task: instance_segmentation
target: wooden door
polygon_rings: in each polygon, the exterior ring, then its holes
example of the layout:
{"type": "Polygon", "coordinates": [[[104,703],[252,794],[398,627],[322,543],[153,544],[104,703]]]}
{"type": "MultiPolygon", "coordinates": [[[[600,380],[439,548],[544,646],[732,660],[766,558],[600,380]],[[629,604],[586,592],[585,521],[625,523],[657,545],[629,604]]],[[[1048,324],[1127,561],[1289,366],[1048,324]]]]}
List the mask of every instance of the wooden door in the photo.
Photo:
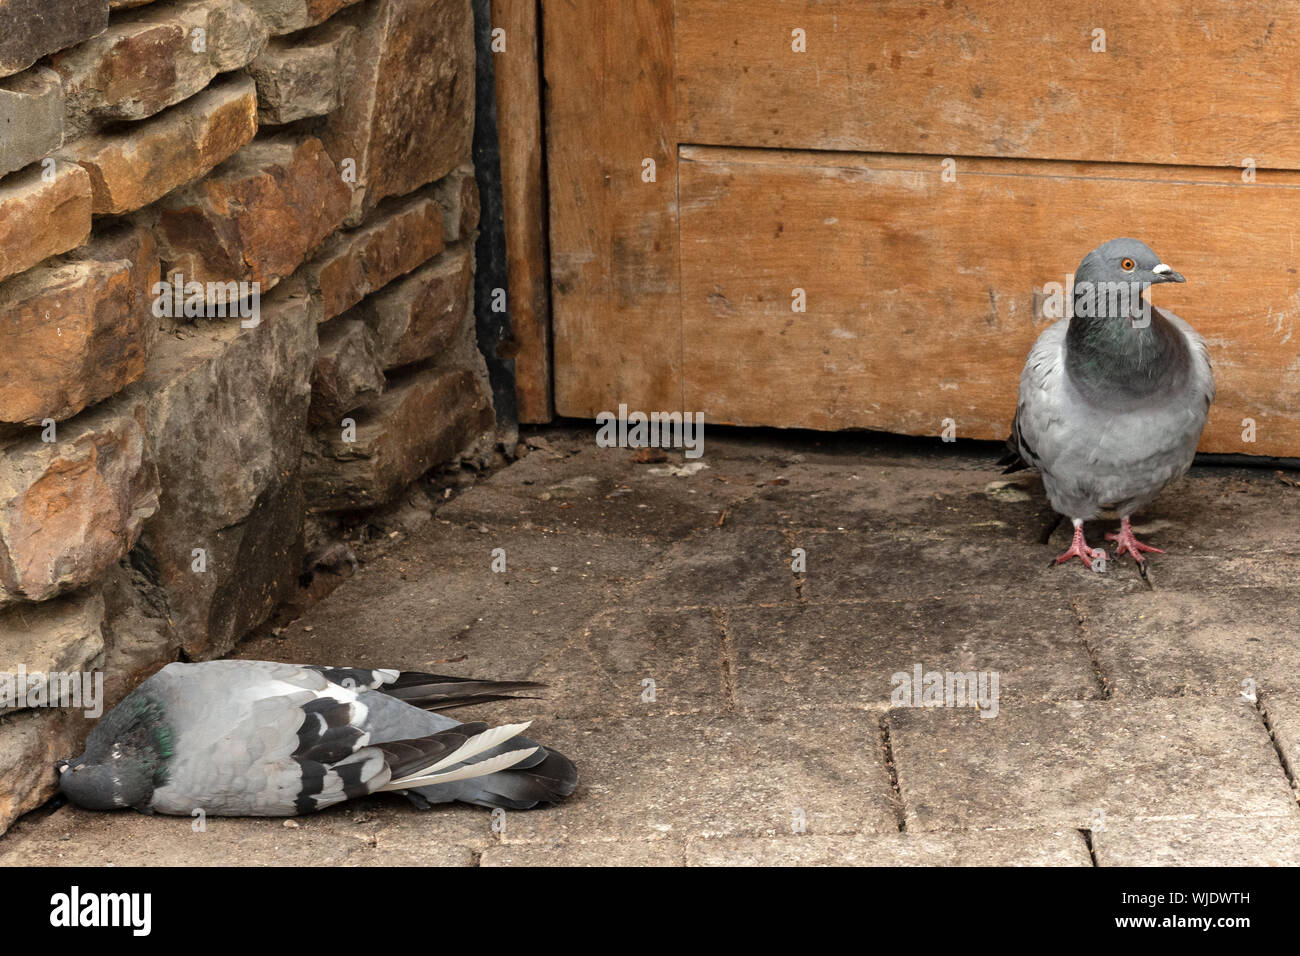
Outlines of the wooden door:
{"type": "Polygon", "coordinates": [[[1300,456],[1300,256],[1294,237],[1300,213],[1300,7],[1278,0],[1152,0],[1146,3],[970,0],[659,0],[613,4],[591,0],[543,0],[555,405],[560,415],[586,417],[616,409],[704,411],[707,422],[828,429],[865,428],[934,436],[951,420],[959,438],[1005,438],[1025,354],[1047,322],[1042,302],[1094,245],[1121,234],[1141,238],[1188,278],[1187,285],[1157,288],[1155,301],[1188,319],[1209,341],[1220,389],[1202,450],[1300,456]]]}

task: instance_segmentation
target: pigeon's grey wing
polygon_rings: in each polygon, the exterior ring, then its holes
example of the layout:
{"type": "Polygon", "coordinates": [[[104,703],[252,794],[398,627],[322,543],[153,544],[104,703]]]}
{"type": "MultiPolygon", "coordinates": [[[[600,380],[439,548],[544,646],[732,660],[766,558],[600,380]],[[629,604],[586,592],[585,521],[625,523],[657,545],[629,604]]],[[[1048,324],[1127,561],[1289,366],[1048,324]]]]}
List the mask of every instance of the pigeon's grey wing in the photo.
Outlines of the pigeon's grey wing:
{"type": "Polygon", "coordinates": [[[1101,508],[1100,491],[1095,480],[1098,448],[1112,424],[1105,413],[1089,405],[1073,386],[1066,370],[1066,336],[1069,320],[1060,320],[1042,333],[1031,350],[1022,374],[1013,440],[1022,459],[1040,472],[1049,501],[1056,511],[1070,518],[1087,520],[1095,517],[1101,508]]]}
{"type": "Polygon", "coordinates": [[[166,783],[155,791],[152,808],[161,812],[187,814],[198,808],[212,815],[289,815],[345,798],[354,790],[385,773],[383,756],[375,751],[337,768],[301,755],[310,748],[327,743],[341,764],[366,745],[353,708],[357,695],[325,680],[319,673],[292,665],[250,661],[217,661],[198,664],[171,664],[158,675],[166,680],[166,705],[173,736],[173,756],[168,763],[166,783]]]}
{"type": "Polygon", "coordinates": [[[1044,331],[1032,347],[1021,375],[1018,404],[1010,440],[1022,461],[1030,467],[1048,470],[1065,436],[1068,410],[1066,406],[1065,338],[1069,320],[1061,320],[1044,331]]]}
{"type": "Polygon", "coordinates": [[[514,692],[541,688],[546,685],[529,681],[498,681],[440,675],[422,672],[350,667],[311,667],[331,681],[349,687],[376,690],[426,710],[446,710],[475,704],[514,699],[534,699],[530,697],[521,697],[514,692]]]}

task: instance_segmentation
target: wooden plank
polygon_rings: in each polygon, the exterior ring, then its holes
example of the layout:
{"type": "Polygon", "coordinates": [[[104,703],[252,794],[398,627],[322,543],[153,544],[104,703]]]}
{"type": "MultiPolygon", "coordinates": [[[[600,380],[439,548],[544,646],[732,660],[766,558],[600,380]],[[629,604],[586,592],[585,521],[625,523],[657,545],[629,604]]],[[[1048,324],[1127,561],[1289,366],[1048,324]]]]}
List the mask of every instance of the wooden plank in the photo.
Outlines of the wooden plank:
{"type": "Polygon", "coordinates": [[[1046,323],[1035,315],[1035,291],[1049,282],[1065,283],[1089,248],[1120,234],[1141,238],[1188,278],[1186,285],[1157,287],[1153,300],[1183,316],[1208,339],[1220,390],[1201,450],[1262,455],[1300,455],[1300,358],[1297,226],[1300,221],[1300,174],[1264,173],[1248,186],[1234,170],[990,160],[963,160],[953,182],[943,182],[938,158],[683,147],[681,156],[683,324],[687,408],[705,411],[707,421],[827,429],[861,427],[921,435],[940,435],[946,417],[955,420],[957,438],[1001,439],[1007,435],[1016,403],[1018,377],[1029,348],[1046,323]],[[806,290],[807,312],[792,312],[792,289],[806,290]],[[1244,418],[1256,420],[1257,442],[1242,442],[1244,418]]]}
{"type": "Polygon", "coordinates": [[[689,0],[679,6],[677,75],[682,142],[696,144],[1232,166],[1252,157],[1259,167],[1300,169],[1300,73],[1300,5],[1279,0],[1103,0],[1079,5],[1050,0],[946,0],[942,3],[913,0],[689,0]],[[807,53],[792,52],[792,30],[806,31],[807,53]],[[1093,29],[1105,29],[1106,52],[1092,52],[1093,29]]]}
{"type": "Polygon", "coordinates": [[[622,403],[639,410],[681,410],[680,296],[678,271],[677,160],[673,83],[673,3],[669,0],[610,3],[605,0],[543,0],[544,67],[547,83],[546,112],[556,413],[586,418],[622,403]],[[656,161],[656,181],[643,183],[643,159],[656,161]]]}
{"type": "Polygon", "coordinates": [[[518,416],[521,423],[543,423],[552,419],[550,312],[547,262],[539,51],[537,0],[492,0],[493,29],[503,29],[506,49],[496,55],[494,77],[496,93],[508,271],[508,292],[514,351],[518,416]]]}

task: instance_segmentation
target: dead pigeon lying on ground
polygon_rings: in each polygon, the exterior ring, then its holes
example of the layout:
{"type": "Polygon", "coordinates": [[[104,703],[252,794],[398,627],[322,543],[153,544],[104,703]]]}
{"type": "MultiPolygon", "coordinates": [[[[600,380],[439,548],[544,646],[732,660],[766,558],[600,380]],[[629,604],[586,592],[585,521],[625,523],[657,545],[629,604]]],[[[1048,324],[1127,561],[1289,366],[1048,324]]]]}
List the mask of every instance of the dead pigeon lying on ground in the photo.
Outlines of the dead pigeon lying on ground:
{"type": "Polygon", "coordinates": [[[172,663],[141,684],[91,730],[83,756],[60,763],[60,789],[67,798],[85,808],[103,810],[129,806],[146,813],[264,816],[288,816],[315,811],[343,801],[381,791],[399,791],[419,807],[454,801],[521,810],[556,802],[573,793],[578,773],[569,758],[520,736],[527,723],[490,728],[484,723],[465,724],[429,711],[509,698],[510,692],[541,686],[527,682],[480,681],[414,672],[306,666],[258,661],[226,660],[192,664],[172,663]]]}
{"type": "Polygon", "coordinates": [[[1216,390],[1204,339],[1175,314],[1151,307],[1142,297],[1150,284],[1186,281],[1144,244],[1135,239],[1117,238],[1097,247],[1082,260],[1075,278],[1073,316],[1053,324],[1036,340],[1021,376],[1018,407],[1009,440],[1008,472],[1031,466],[1040,470],[1052,508],[1071,519],[1075,530],[1071,548],[1055,560],[1058,564],[1077,556],[1089,567],[1105,553],[1086,544],[1082,524],[1105,511],[1117,512],[1121,519],[1120,533],[1105,536],[1118,542],[1116,558],[1128,551],[1142,569],[1144,552],[1162,552],[1135,539],[1129,522],[1132,515],[1156,497],[1163,487],[1189,469],[1216,390]]]}

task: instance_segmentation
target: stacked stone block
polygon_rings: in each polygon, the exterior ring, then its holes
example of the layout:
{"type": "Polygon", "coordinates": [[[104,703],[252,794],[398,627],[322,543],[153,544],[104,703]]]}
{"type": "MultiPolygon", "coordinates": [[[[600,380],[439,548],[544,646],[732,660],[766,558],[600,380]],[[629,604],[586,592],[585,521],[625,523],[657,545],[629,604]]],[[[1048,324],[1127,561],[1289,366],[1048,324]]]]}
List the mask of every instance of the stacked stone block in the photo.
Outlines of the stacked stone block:
{"type": "MultiPolygon", "coordinates": [[[[470,0],[0,0],[0,672],[98,672],[104,677],[108,705],[169,660],[219,657],[293,594],[301,568],[305,517],[358,512],[392,503],[422,474],[492,437],[494,419],[483,361],[475,346],[471,291],[478,196],[469,161],[473,122],[474,56],[470,0]],[[160,308],[159,289],[179,287],[181,309],[160,308]]],[[[76,752],[90,724],[75,708],[32,706],[0,706],[0,831],[54,790],[53,760],[76,752]]]]}

